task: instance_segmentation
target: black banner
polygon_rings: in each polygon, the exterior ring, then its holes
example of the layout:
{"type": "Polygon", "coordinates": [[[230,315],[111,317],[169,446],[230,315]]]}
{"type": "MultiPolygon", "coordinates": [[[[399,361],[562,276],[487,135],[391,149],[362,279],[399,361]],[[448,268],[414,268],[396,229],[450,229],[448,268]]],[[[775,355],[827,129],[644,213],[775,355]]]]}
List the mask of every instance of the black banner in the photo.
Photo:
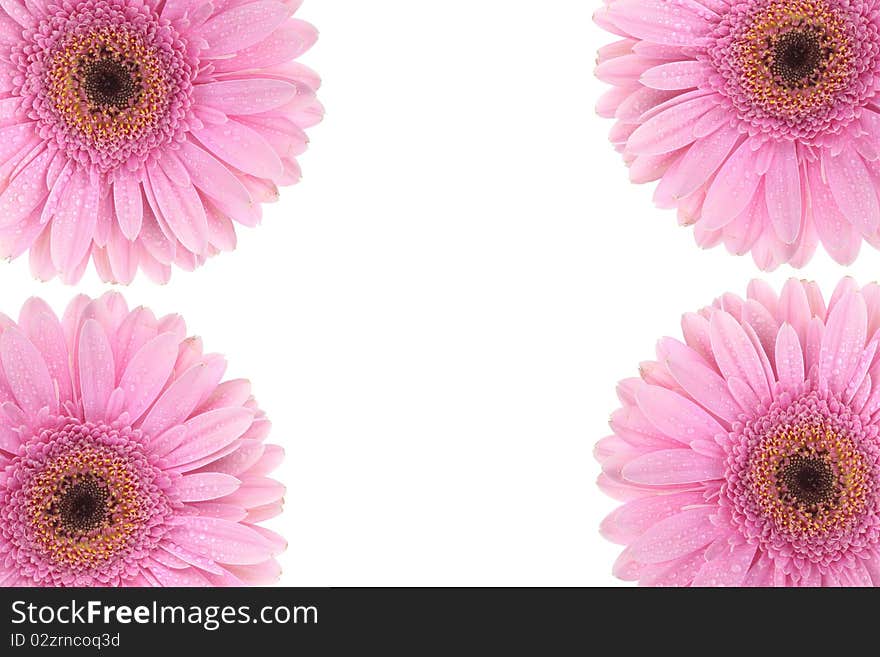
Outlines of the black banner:
{"type": "MultiPolygon", "coordinates": [[[[854,591],[804,590],[672,590],[503,588],[499,589],[419,588],[265,588],[253,589],[0,589],[0,655],[81,653],[115,655],[164,654],[175,656],[195,647],[225,656],[241,651],[243,657],[254,657],[279,649],[304,655],[401,654],[420,655],[431,649],[442,649],[448,654],[496,654],[501,647],[516,649],[516,654],[583,654],[589,647],[616,642],[626,654],[637,645],[680,649],[704,636],[726,637],[716,647],[744,638],[742,632],[762,632],[792,617],[797,627],[820,608],[823,627],[853,626],[860,610],[874,610],[873,591],[867,605],[855,604],[863,596],[854,591]]],[[[791,648],[792,636],[787,633],[777,635],[791,648]]]]}

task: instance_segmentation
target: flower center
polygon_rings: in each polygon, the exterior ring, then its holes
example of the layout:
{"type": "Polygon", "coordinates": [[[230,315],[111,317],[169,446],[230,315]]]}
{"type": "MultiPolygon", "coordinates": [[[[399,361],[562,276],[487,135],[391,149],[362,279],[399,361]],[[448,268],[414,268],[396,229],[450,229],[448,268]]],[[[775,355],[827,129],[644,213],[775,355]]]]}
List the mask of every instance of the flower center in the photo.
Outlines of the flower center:
{"type": "Polygon", "coordinates": [[[157,126],[167,108],[170,90],[169,81],[155,49],[145,42],[141,34],[122,28],[114,27],[96,30],[86,34],[77,34],[67,40],[54,54],[48,76],[48,95],[57,113],[71,132],[77,134],[82,142],[99,152],[115,152],[125,143],[144,135],[157,126]]]}
{"type": "Polygon", "coordinates": [[[824,133],[839,131],[873,95],[873,84],[869,83],[879,66],[877,43],[878,34],[872,9],[865,3],[846,3],[835,0],[751,0],[732,4],[716,25],[704,56],[717,74],[705,83],[731,100],[739,119],[747,124],[751,134],[765,134],[777,140],[798,140],[809,142],[824,133]]]}
{"type": "Polygon", "coordinates": [[[23,454],[15,457],[7,468],[17,483],[15,488],[0,489],[0,519],[4,515],[16,518],[10,532],[1,536],[12,548],[6,557],[14,559],[36,582],[67,586],[112,581],[128,572],[156,546],[173,526],[172,518],[181,504],[170,477],[154,464],[144,449],[145,439],[139,430],[129,427],[91,423],[68,417],[49,417],[46,426],[27,439],[23,454]]]}
{"type": "Polygon", "coordinates": [[[864,455],[849,438],[819,424],[810,424],[798,426],[785,426],[765,436],[753,453],[747,475],[747,482],[761,512],[781,531],[791,536],[816,536],[847,528],[864,508],[870,484],[870,475],[864,455]]]}
{"type": "Polygon", "coordinates": [[[37,541],[53,561],[80,568],[94,567],[123,550],[133,535],[141,528],[144,508],[144,493],[138,472],[129,464],[125,456],[115,450],[83,441],[75,449],[67,450],[48,461],[31,482],[29,512],[37,541]]]}
{"type": "Polygon", "coordinates": [[[128,65],[114,58],[108,57],[83,64],[79,76],[82,81],[82,86],[90,105],[98,111],[103,108],[115,108],[120,109],[128,106],[129,102],[138,98],[140,94],[140,86],[137,74],[133,65],[128,65]]]}
{"type": "Polygon", "coordinates": [[[827,60],[830,53],[823,45],[820,33],[813,29],[793,30],[781,35],[769,51],[770,59],[770,69],[788,88],[799,88],[816,82],[813,78],[827,60]]]}
{"type": "Polygon", "coordinates": [[[85,475],[84,477],[72,480],[69,478],[61,483],[58,507],[56,512],[61,529],[69,534],[82,534],[94,529],[103,523],[108,515],[108,501],[110,497],[105,484],[99,479],[91,475],[85,475]]]}
{"type": "Polygon", "coordinates": [[[15,91],[33,108],[41,136],[52,141],[74,161],[104,174],[122,165],[135,168],[147,161],[154,150],[181,138],[190,128],[193,82],[199,69],[197,52],[150,3],[132,3],[125,0],[82,0],[53,7],[54,11],[25,39],[13,47],[12,59],[22,74],[14,78],[15,91]]]}
{"type": "Polygon", "coordinates": [[[730,512],[730,519],[747,540],[758,543],[775,559],[787,561],[797,556],[799,563],[829,564],[849,550],[859,550],[880,540],[880,431],[862,415],[855,414],[835,397],[809,390],[795,399],[784,396],[770,405],[762,415],[734,428],[725,447],[728,459],[721,505],[730,512]]]}
{"type": "Polygon", "coordinates": [[[780,489],[781,496],[787,503],[797,506],[803,505],[808,511],[815,512],[819,505],[828,502],[832,502],[835,495],[835,478],[833,468],[825,459],[815,456],[803,456],[797,455],[790,458],[787,463],[780,468],[776,477],[777,485],[780,489]]]}

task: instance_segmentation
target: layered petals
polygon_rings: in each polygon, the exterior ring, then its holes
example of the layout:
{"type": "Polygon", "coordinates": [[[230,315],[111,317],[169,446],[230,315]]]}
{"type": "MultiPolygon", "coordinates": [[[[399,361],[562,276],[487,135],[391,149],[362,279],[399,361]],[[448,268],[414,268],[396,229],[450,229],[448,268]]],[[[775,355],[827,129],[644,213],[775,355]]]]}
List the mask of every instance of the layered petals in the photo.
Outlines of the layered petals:
{"type": "Polygon", "coordinates": [[[293,15],[301,4],[261,0],[237,3],[150,3],[139,0],[90,0],[74,4],[8,2],[0,6],[0,80],[6,81],[0,105],[0,257],[14,259],[29,251],[32,273],[42,280],[59,277],[66,283],[76,283],[92,261],[100,277],[107,282],[129,284],[140,271],[158,283],[166,283],[174,265],[191,270],[215,254],[236,247],[235,225],[256,226],[261,219],[260,204],[276,200],[279,187],[299,182],[299,158],[309,142],[305,130],[320,121],[324,109],[315,96],[321,79],[297,60],[315,43],[318,31],[293,15]]]}
{"type": "Polygon", "coordinates": [[[826,304],[815,284],[791,279],[778,294],[763,282],[752,282],[745,299],[726,293],[708,308],[682,318],[683,341],[663,337],[657,344],[657,360],[641,364],[642,379],[627,379],[617,388],[622,407],[611,415],[612,435],[599,441],[595,454],[602,466],[599,487],[624,503],[602,522],[602,535],[625,546],[614,573],[645,585],[738,586],[880,585],[880,368],[878,330],[880,315],[876,286],[858,287],[851,279],[844,279],[826,304]]]}
{"type": "Polygon", "coordinates": [[[808,262],[819,243],[839,263],[850,264],[864,241],[880,244],[880,113],[873,101],[880,87],[880,7],[870,1],[805,0],[728,3],[668,2],[649,0],[607,0],[595,20],[619,39],[600,49],[596,76],[614,87],[599,102],[598,113],[615,121],[610,140],[623,156],[634,182],[658,181],[654,200],[660,207],[677,209],[680,223],[694,226],[695,241],[704,249],[722,243],[732,254],[750,253],[760,269],[771,270],[786,262],[798,268],[808,262]]]}
{"type": "Polygon", "coordinates": [[[202,586],[267,584],[278,578],[277,554],[286,547],[283,539],[258,525],[281,512],[285,487],[269,476],[284,456],[282,448],[264,443],[270,425],[252,398],[247,380],[222,381],[226,363],[220,355],[203,353],[200,340],[186,337],[186,326],[178,315],[158,318],[145,308],[129,311],[120,295],[110,293],[96,300],[77,296],[60,320],[43,300],[32,299],[24,305],[19,322],[0,321],[0,542],[4,547],[3,572],[20,585],[81,586],[202,586]]]}

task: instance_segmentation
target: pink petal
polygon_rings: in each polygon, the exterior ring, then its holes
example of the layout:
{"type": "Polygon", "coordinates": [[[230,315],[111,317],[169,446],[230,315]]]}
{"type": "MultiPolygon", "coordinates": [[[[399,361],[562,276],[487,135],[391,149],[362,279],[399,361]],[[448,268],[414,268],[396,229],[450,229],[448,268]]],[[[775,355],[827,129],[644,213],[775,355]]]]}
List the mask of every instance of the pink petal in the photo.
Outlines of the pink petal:
{"type": "MultiPolygon", "coordinates": [[[[809,324],[807,332],[807,337],[803,346],[805,361],[805,371],[811,376],[814,374],[813,369],[818,368],[820,357],[822,340],[824,335],[825,327],[822,321],[819,317],[813,317],[809,324]]],[[[818,376],[817,371],[814,375],[818,376]]]]}
{"type": "Polygon", "coordinates": [[[216,71],[220,72],[267,68],[279,64],[289,62],[308,50],[317,41],[317,32],[313,26],[298,20],[292,19],[281,25],[264,39],[253,45],[238,51],[233,58],[217,60],[214,64],[216,71]]]}
{"type": "Polygon", "coordinates": [[[747,298],[758,303],[766,309],[771,316],[775,316],[778,310],[779,299],[777,294],[773,287],[768,283],[760,279],[752,279],[747,286],[747,298]]]}
{"type": "Polygon", "coordinates": [[[624,407],[611,414],[610,424],[615,433],[619,435],[630,444],[639,448],[657,449],[662,448],[675,448],[680,446],[681,442],[667,437],[654,427],[637,407],[624,407]]]}
{"type": "Polygon", "coordinates": [[[743,327],[728,313],[721,311],[713,313],[710,322],[710,335],[714,354],[719,367],[725,378],[738,377],[747,382],[759,398],[769,398],[770,390],[762,363],[743,327]]]}
{"type": "Polygon", "coordinates": [[[713,525],[710,520],[715,511],[713,507],[701,507],[683,511],[656,524],[630,546],[632,557],[642,563],[654,564],[676,559],[692,553],[710,543],[721,534],[721,530],[713,525]]]}
{"type": "Polygon", "coordinates": [[[225,166],[215,158],[188,140],[181,143],[179,155],[187,169],[194,184],[205,194],[213,199],[221,210],[237,220],[250,224],[252,218],[258,213],[255,204],[247,190],[238,178],[225,166]]]}
{"type": "Polygon", "coordinates": [[[295,97],[297,90],[295,86],[285,81],[267,78],[250,78],[226,80],[193,86],[193,96],[198,103],[216,108],[228,115],[239,115],[254,114],[269,111],[287,103],[295,97]]]}
{"type": "Polygon", "coordinates": [[[282,499],[285,493],[285,486],[272,479],[264,477],[244,477],[240,488],[222,500],[225,502],[241,506],[247,509],[251,509],[272,504],[282,499]]]}
{"type": "Polygon", "coordinates": [[[774,353],[776,337],[779,324],[774,316],[761,303],[749,298],[743,306],[742,315],[742,322],[750,327],[758,338],[759,344],[758,349],[763,352],[771,359],[774,353]]]}
{"type": "Polygon", "coordinates": [[[140,183],[136,179],[133,174],[126,172],[118,173],[113,184],[113,194],[116,217],[121,232],[129,240],[135,240],[139,235],[143,219],[143,196],[140,183]]]}
{"type": "MultiPolygon", "coordinates": [[[[870,388],[866,393],[862,391],[867,379],[870,379],[869,371],[874,361],[878,348],[878,338],[871,341],[860,355],[859,360],[852,373],[842,396],[844,403],[850,403],[855,398],[862,394],[870,395],[870,388]]],[[[857,404],[853,403],[853,407],[858,408],[857,404]]],[[[864,402],[867,398],[867,396],[860,401],[864,402]]]]}
{"type": "Polygon", "coordinates": [[[779,309],[779,319],[792,325],[802,345],[806,343],[807,330],[812,314],[807,296],[802,284],[796,279],[789,279],[783,286],[780,296],[779,309]]]}
{"type": "Polygon", "coordinates": [[[701,405],[719,417],[729,422],[733,422],[741,412],[740,408],[729,394],[726,382],[693,351],[683,345],[668,348],[665,363],[670,373],[684,390],[701,405]]]}
{"type": "Polygon", "coordinates": [[[22,25],[4,14],[0,13],[0,43],[10,46],[20,43],[22,38],[22,25]]]}
{"type": "Polygon", "coordinates": [[[174,261],[176,246],[176,240],[171,239],[170,232],[166,235],[152,211],[151,207],[145,206],[142,226],[138,242],[149,255],[158,263],[166,265],[174,261]]]}
{"type": "Polygon", "coordinates": [[[251,397],[251,385],[249,381],[245,379],[235,379],[224,381],[215,388],[199,409],[199,412],[204,412],[218,408],[230,406],[241,406],[251,397]]]}
{"type": "Polygon", "coordinates": [[[140,428],[147,436],[157,436],[175,425],[183,422],[190,415],[205,393],[214,387],[222,374],[215,368],[200,363],[190,368],[168,386],[147,414],[140,428]]]}
{"type": "Polygon", "coordinates": [[[657,89],[682,90],[698,87],[707,77],[707,71],[703,63],[695,60],[685,60],[661,64],[645,71],[639,81],[646,86],[657,89]]]}
{"type": "Polygon", "coordinates": [[[113,332],[114,336],[113,351],[115,356],[116,370],[115,375],[118,379],[122,374],[131,358],[148,342],[158,335],[158,324],[153,312],[145,308],[138,308],[126,315],[117,330],[113,332]]]}
{"type": "Polygon", "coordinates": [[[40,352],[47,366],[51,378],[58,384],[60,400],[73,400],[70,372],[68,350],[63,330],[59,321],[48,305],[40,299],[32,298],[25,303],[22,309],[19,322],[22,330],[30,341],[40,352]]]}
{"type": "Polygon", "coordinates": [[[746,140],[734,152],[720,168],[708,191],[704,202],[701,223],[706,229],[717,229],[725,226],[747,208],[755,193],[761,178],[755,170],[755,155],[751,141],[746,140]]]}
{"type": "Polygon", "coordinates": [[[113,225],[105,248],[108,264],[112,273],[112,280],[124,284],[130,284],[136,275],[139,260],[140,249],[137,244],[128,240],[122,233],[118,225],[113,225]]]}
{"type": "Polygon", "coordinates": [[[831,192],[842,214],[862,233],[869,234],[875,231],[880,223],[880,207],[873,181],[861,156],[852,147],[847,147],[837,156],[830,155],[830,149],[823,149],[822,164],[825,170],[831,192]]]}
{"type": "Polygon", "coordinates": [[[865,346],[867,327],[867,309],[861,294],[853,293],[846,296],[840,303],[836,304],[830,314],[822,340],[819,361],[819,371],[820,385],[825,384],[836,394],[841,394],[845,388],[865,346]]]}
{"type": "Polygon", "coordinates": [[[681,157],[682,151],[675,151],[671,153],[665,153],[661,155],[642,155],[636,156],[629,167],[629,176],[631,181],[638,184],[649,182],[659,179],[670,169],[671,165],[678,161],[681,157]]]}
{"type": "Polygon", "coordinates": [[[182,477],[177,485],[176,489],[180,496],[181,501],[188,502],[206,501],[226,496],[235,492],[241,484],[238,479],[228,474],[212,472],[204,473],[189,474],[182,477]]]}
{"type": "Polygon", "coordinates": [[[170,569],[154,561],[149,561],[146,566],[149,570],[163,587],[204,587],[211,586],[211,582],[204,577],[198,570],[191,568],[184,570],[178,570],[170,569]]]}
{"type": "Polygon", "coordinates": [[[178,337],[172,333],[162,333],[143,346],[129,361],[118,385],[125,394],[125,403],[124,410],[128,412],[132,421],[137,420],[154,401],[167,382],[177,357],[179,342],[178,337]]]}
{"type": "Polygon", "coordinates": [[[72,176],[63,201],[59,205],[52,220],[50,245],[52,261],[61,272],[69,272],[75,269],[87,254],[91,245],[95,230],[100,189],[98,183],[90,181],[88,172],[78,167],[72,176]]]}
{"type": "Polygon", "coordinates": [[[803,354],[800,341],[791,324],[785,323],[781,327],[777,336],[775,348],[775,357],[777,377],[780,382],[790,389],[803,383],[805,374],[803,354]]]}
{"type": "Polygon", "coordinates": [[[656,587],[689,587],[696,574],[705,562],[704,550],[700,549],[683,557],[662,563],[642,565],[639,581],[639,586],[656,587]]]}
{"type": "MultiPolygon", "coordinates": [[[[46,185],[46,174],[51,158],[50,150],[45,150],[42,154],[31,160],[21,172],[16,175],[0,195],[0,228],[16,225],[28,217],[44,200],[48,194],[48,189],[46,185]]],[[[0,138],[4,135],[6,131],[0,131],[0,138]]]]}
{"type": "Polygon", "coordinates": [[[728,433],[711,415],[702,408],[677,393],[658,386],[646,385],[637,392],[636,398],[639,407],[651,423],[666,435],[686,444],[696,439],[714,440],[715,435],[728,433]]]}
{"type": "Polygon", "coordinates": [[[167,537],[172,541],[197,554],[211,559],[216,562],[226,564],[243,565],[259,563],[273,557],[271,544],[260,534],[252,528],[241,524],[208,517],[187,517],[181,526],[170,531],[167,537]]]}
{"type": "Polygon", "coordinates": [[[247,471],[248,476],[264,476],[269,474],[275,470],[281,463],[284,457],[284,449],[278,445],[270,444],[265,446],[263,454],[257,463],[247,471]]]}
{"type": "Polygon", "coordinates": [[[13,19],[23,27],[32,27],[35,22],[35,18],[31,12],[21,0],[0,0],[0,7],[9,17],[13,19]]]}
{"type": "Polygon", "coordinates": [[[202,501],[204,502],[192,502],[187,505],[198,510],[200,515],[224,519],[234,522],[240,522],[245,520],[248,516],[248,510],[242,507],[222,502],[202,501]]]}
{"type": "Polygon", "coordinates": [[[705,501],[702,492],[689,492],[666,495],[653,495],[628,502],[614,511],[602,522],[601,531],[606,538],[620,544],[628,544],[634,541],[652,526],[661,520],[678,513],[685,507],[693,505],[699,505],[705,501]]]}
{"type": "Polygon", "coordinates": [[[612,57],[600,61],[594,72],[597,78],[603,82],[613,85],[630,86],[646,71],[658,63],[657,60],[647,58],[637,54],[631,53],[612,57]]]}
{"type": "Polygon", "coordinates": [[[192,418],[185,423],[188,433],[185,443],[173,451],[166,457],[168,465],[172,467],[189,463],[213,453],[234,441],[244,433],[253,421],[253,412],[244,408],[227,408],[209,412],[192,418]]]}
{"type": "Polygon", "coordinates": [[[840,264],[850,264],[857,256],[862,240],[861,234],[844,216],[840,211],[830,190],[823,180],[817,164],[808,165],[809,179],[808,185],[811,197],[810,212],[815,226],[822,243],[831,256],[840,264]]]}
{"type": "Polygon", "coordinates": [[[162,6],[161,17],[169,21],[174,21],[183,17],[188,14],[192,13],[200,4],[199,0],[166,0],[162,6]]]}
{"type": "Polygon", "coordinates": [[[697,453],[690,449],[671,449],[654,451],[634,459],[624,466],[622,474],[625,480],[637,484],[657,486],[665,486],[694,483],[709,481],[721,478],[724,470],[724,464],[722,458],[708,457],[697,453]]]}
{"type": "Polygon", "coordinates": [[[258,461],[264,452],[265,447],[259,441],[242,441],[238,449],[227,456],[210,464],[210,471],[217,472],[221,472],[239,477],[258,461]]]}
{"type": "Polygon", "coordinates": [[[81,400],[86,421],[97,422],[103,420],[110,394],[115,387],[114,362],[112,350],[104,330],[96,320],[88,319],[83,323],[79,336],[78,363],[81,400]]]}
{"type": "Polygon", "coordinates": [[[223,569],[211,559],[200,555],[177,544],[169,540],[164,540],[160,546],[163,550],[176,557],[204,571],[211,573],[221,573],[223,569]]]}
{"type": "Polygon", "coordinates": [[[765,188],[767,207],[771,222],[778,237],[786,244],[791,244],[796,240],[802,223],[801,186],[799,167],[799,160],[796,147],[792,141],[783,141],[776,144],[773,162],[766,175],[765,188]]]}
{"type": "Polygon", "coordinates": [[[253,586],[257,586],[271,584],[275,582],[280,578],[281,572],[281,568],[277,560],[273,558],[258,564],[243,566],[229,565],[228,570],[243,581],[253,586]]]}
{"type": "Polygon", "coordinates": [[[717,105],[715,96],[704,96],[678,104],[656,115],[637,128],[627,141],[627,150],[641,155],[655,155],[670,152],[692,143],[696,138],[693,125],[695,120],[717,105]]]}
{"type": "Polygon", "coordinates": [[[741,586],[747,575],[757,549],[755,545],[741,544],[705,563],[693,578],[692,586],[708,587],[736,587],[741,586]]]}
{"type": "Polygon", "coordinates": [[[200,29],[200,36],[208,42],[208,47],[200,52],[200,56],[215,57],[231,54],[260,42],[264,39],[288,17],[288,9],[281,2],[260,1],[234,7],[208,20],[200,29]]]}
{"type": "Polygon", "coordinates": [[[145,433],[148,439],[147,446],[149,451],[158,456],[164,456],[172,451],[181,445],[187,436],[187,430],[185,426],[181,424],[173,427],[157,435],[153,434],[145,433]]]}
{"type": "Polygon", "coordinates": [[[651,89],[643,87],[632,91],[628,97],[622,102],[615,113],[615,117],[620,121],[627,123],[639,123],[645,112],[664,103],[677,95],[671,92],[651,89]]]}
{"type": "Polygon", "coordinates": [[[234,167],[259,178],[275,180],[283,175],[283,166],[277,154],[268,142],[256,131],[234,120],[230,119],[222,125],[208,125],[194,132],[195,136],[213,153],[234,167]]]}
{"type": "Polygon", "coordinates": [[[741,136],[737,128],[727,125],[720,128],[710,135],[694,142],[679,161],[674,172],[664,175],[661,185],[668,186],[670,192],[674,198],[681,198],[694,192],[707,182],[722,164],[736,145],[741,136]]]}
{"type": "Polygon", "coordinates": [[[15,327],[8,327],[0,337],[0,357],[9,387],[14,395],[18,405],[29,417],[34,418],[41,409],[48,408],[51,413],[57,413],[58,404],[52,379],[49,370],[38,349],[15,327]]]}
{"type": "Polygon", "coordinates": [[[191,186],[182,187],[173,183],[157,164],[152,164],[147,167],[150,186],[160,213],[175,236],[185,248],[197,254],[203,254],[207,245],[207,220],[204,207],[196,192],[191,186]]]}
{"type": "Polygon", "coordinates": [[[661,44],[684,46],[697,44],[702,36],[708,33],[711,25],[707,19],[712,14],[707,10],[699,11],[697,3],[674,2],[665,2],[661,0],[624,0],[611,5],[610,16],[614,24],[637,38],[661,44]]]}

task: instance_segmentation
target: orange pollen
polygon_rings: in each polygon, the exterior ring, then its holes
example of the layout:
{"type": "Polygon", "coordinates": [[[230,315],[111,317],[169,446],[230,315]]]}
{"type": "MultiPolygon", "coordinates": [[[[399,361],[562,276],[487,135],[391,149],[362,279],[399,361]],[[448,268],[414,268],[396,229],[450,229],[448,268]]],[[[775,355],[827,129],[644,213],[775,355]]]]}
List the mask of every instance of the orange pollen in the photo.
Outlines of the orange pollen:
{"type": "Polygon", "coordinates": [[[88,447],[73,453],[62,454],[50,461],[33,479],[27,513],[36,542],[53,562],[81,568],[95,567],[105,562],[127,546],[132,535],[142,524],[144,513],[140,502],[141,490],[138,478],[122,456],[107,449],[88,447]]]}
{"type": "Polygon", "coordinates": [[[814,537],[847,529],[866,508],[870,492],[870,467],[864,455],[848,437],[836,434],[821,426],[785,427],[764,438],[752,455],[745,474],[747,487],[751,490],[759,509],[781,530],[791,535],[814,537]]]}
{"type": "Polygon", "coordinates": [[[756,14],[751,24],[739,37],[733,47],[733,52],[741,68],[741,81],[744,91],[769,114],[795,119],[803,118],[818,108],[832,104],[837,94],[846,87],[855,67],[853,50],[843,19],[822,0],[781,0],[772,3],[756,14]]]}
{"type": "Polygon", "coordinates": [[[110,149],[122,142],[134,139],[155,127],[166,109],[171,91],[168,77],[163,70],[157,51],[144,43],[140,35],[122,28],[103,27],[86,34],[75,34],[68,38],[54,54],[48,67],[47,95],[59,117],[72,129],[100,149],[110,149]]]}

